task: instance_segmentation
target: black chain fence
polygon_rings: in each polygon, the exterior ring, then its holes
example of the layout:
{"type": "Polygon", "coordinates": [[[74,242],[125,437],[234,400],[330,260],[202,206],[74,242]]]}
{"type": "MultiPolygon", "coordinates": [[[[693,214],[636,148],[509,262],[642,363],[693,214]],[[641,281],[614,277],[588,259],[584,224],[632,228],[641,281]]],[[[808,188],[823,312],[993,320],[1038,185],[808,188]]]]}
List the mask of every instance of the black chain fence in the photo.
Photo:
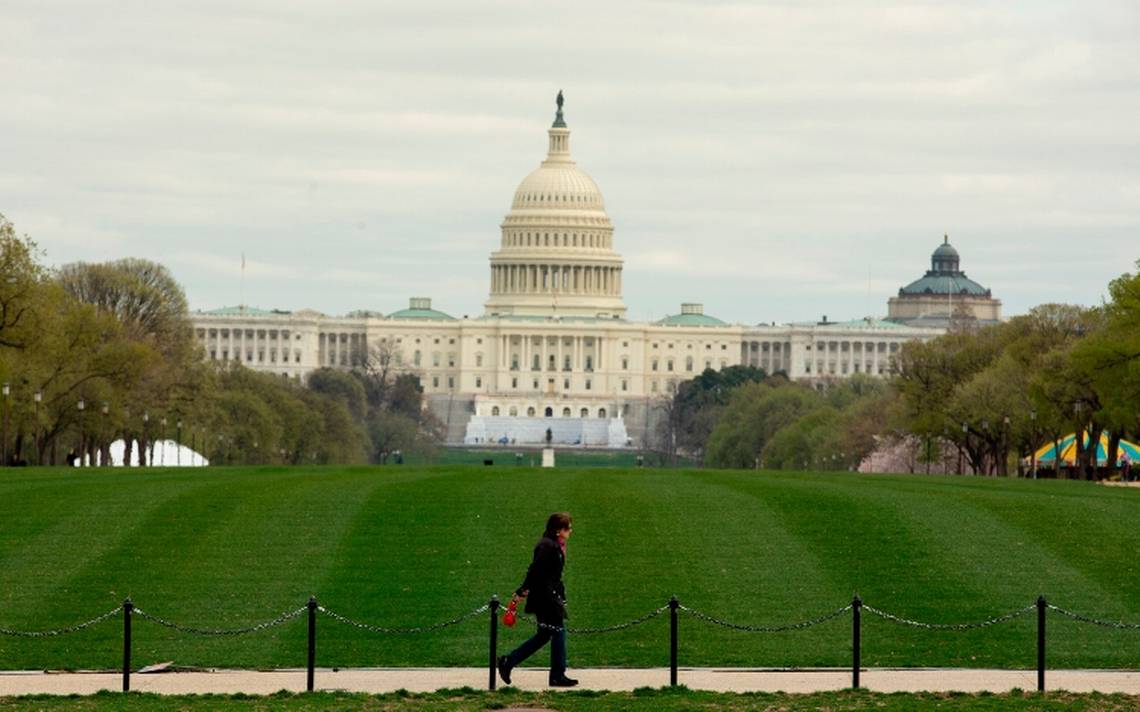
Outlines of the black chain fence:
{"type": "Polygon", "coordinates": [[[983,621],[968,623],[946,623],[948,624],[922,622],[898,616],[892,614],[864,604],[862,609],[888,621],[904,626],[933,630],[949,630],[960,631],[980,629],[1006,622],[1030,613],[1036,609],[1036,603],[983,621]]]}
{"type": "MultiPolygon", "coordinates": [[[[677,685],[679,617],[681,613],[703,624],[749,633],[780,633],[804,630],[836,619],[851,612],[852,632],[852,687],[859,687],[861,635],[861,615],[863,611],[897,625],[934,631],[969,631],[997,625],[1037,612],[1037,656],[1038,690],[1045,690],[1045,674],[1046,612],[1051,611],[1075,622],[1120,630],[1140,630],[1140,624],[1095,618],[1051,604],[1042,596],[1033,604],[976,622],[942,623],[918,621],[865,604],[856,596],[850,603],[812,618],[789,623],[759,624],[732,622],[684,605],[675,596],[665,605],[624,622],[603,626],[578,628],[566,626],[565,633],[573,635],[599,635],[626,630],[646,623],[670,611],[670,684],[677,685]]],[[[23,638],[47,638],[76,633],[117,617],[123,618],[123,691],[130,690],[131,629],[133,617],[188,635],[219,637],[248,635],[283,625],[308,614],[308,646],[307,689],[314,690],[317,613],[321,614],[341,624],[378,635],[412,635],[430,633],[462,624],[489,613],[489,640],[488,687],[495,690],[499,612],[502,607],[497,596],[488,602],[440,623],[406,627],[382,626],[356,620],[322,606],[312,597],[305,605],[259,623],[235,628],[205,628],[176,623],[138,608],[128,598],[122,605],[93,618],[70,626],[45,630],[22,630],[0,627],[0,636],[23,638]]],[[[528,616],[517,614],[518,620],[528,620],[537,627],[557,631],[564,628],[539,622],[528,616]]]]}
{"type": "Polygon", "coordinates": [[[248,626],[238,628],[218,629],[202,628],[178,624],[151,614],[137,607],[133,608],[133,614],[164,627],[184,633],[192,635],[218,637],[243,635],[257,632],[278,626],[303,615],[307,609],[305,605],[293,611],[284,613],[274,619],[248,626]]]}

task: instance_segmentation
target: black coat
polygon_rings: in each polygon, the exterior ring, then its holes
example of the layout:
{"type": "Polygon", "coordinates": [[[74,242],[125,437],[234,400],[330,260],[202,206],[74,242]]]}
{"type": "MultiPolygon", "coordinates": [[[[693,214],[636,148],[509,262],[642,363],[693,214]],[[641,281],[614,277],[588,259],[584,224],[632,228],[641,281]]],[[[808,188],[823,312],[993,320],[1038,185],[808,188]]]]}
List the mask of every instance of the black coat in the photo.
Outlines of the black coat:
{"type": "Polygon", "coordinates": [[[560,621],[568,616],[565,609],[565,589],[561,578],[566,558],[557,540],[550,535],[544,535],[535,546],[532,562],[528,568],[525,579],[516,593],[529,592],[524,609],[526,613],[532,614],[543,621],[560,621]]]}

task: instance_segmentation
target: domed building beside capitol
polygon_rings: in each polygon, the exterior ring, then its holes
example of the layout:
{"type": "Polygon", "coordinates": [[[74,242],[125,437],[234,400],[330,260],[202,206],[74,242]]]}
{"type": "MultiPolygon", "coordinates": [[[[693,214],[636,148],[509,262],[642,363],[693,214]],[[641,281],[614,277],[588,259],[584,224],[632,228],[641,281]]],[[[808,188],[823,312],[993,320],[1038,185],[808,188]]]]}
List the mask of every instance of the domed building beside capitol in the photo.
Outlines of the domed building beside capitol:
{"type": "MultiPolygon", "coordinates": [[[[547,158],[519,184],[501,227],[501,241],[490,257],[490,289],[482,317],[458,319],[434,308],[430,298],[412,297],[408,308],[384,315],[368,310],[335,317],[312,311],[266,311],[243,306],[191,313],[196,335],[208,358],[297,379],[320,367],[353,368],[378,348],[390,354],[395,370],[418,373],[428,404],[446,425],[448,442],[540,443],[549,427],[556,442],[609,447],[640,446],[648,430],[652,404],[704,370],[743,364],[821,384],[856,374],[885,375],[901,344],[942,334],[955,308],[953,295],[934,291],[944,276],[948,290],[976,284],[957,271],[958,255],[939,263],[948,271],[932,277],[931,290],[891,298],[889,319],[761,325],[730,324],[704,313],[701,303],[683,303],[676,314],[652,323],[628,321],[622,291],[624,260],[615,249],[614,231],[599,186],[573,161],[560,92],[556,117],[548,132],[547,158]]],[[[958,298],[957,309],[976,309],[980,320],[1000,319],[1000,304],[985,292],[958,298]]]]}

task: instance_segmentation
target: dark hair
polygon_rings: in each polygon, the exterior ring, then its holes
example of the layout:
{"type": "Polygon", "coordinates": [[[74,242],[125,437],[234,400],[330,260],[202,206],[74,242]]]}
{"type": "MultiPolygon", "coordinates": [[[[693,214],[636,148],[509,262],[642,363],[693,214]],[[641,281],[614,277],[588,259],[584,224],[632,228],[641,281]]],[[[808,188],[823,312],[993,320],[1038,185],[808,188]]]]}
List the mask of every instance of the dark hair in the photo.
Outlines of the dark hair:
{"type": "Polygon", "coordinates": [[[570,514],[565,512],[557,512],[550,515],[546,524],[545,534],[553,537],[559,530],[570,528],[572,523],[572,518],[570,514]]]}

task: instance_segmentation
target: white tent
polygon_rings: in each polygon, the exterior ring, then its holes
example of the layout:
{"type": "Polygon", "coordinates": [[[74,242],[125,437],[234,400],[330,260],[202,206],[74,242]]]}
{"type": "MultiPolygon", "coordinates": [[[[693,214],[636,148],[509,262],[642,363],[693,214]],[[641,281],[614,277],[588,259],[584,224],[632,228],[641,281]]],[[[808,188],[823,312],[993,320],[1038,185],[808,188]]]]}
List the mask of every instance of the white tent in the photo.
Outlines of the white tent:
{"type": "MultiPolygon", "coordinates": [[[[210,463],[205,457],[187,447],[172,440],[159,440],[151,442],[148,448],[148,461],[151,466],[166,467],[197,467],[206,466],[210,463]]],[[[112,466],[124,466],[125,444],[123,440],[118,440],[111,443],[109,447],[109,453],[112,466]]],[[[131,466],[139,466],[139,454],[137,446],[131,452],[131,466]]],[[[91,464],[98,464],[98,458],[91,464]]]]}

